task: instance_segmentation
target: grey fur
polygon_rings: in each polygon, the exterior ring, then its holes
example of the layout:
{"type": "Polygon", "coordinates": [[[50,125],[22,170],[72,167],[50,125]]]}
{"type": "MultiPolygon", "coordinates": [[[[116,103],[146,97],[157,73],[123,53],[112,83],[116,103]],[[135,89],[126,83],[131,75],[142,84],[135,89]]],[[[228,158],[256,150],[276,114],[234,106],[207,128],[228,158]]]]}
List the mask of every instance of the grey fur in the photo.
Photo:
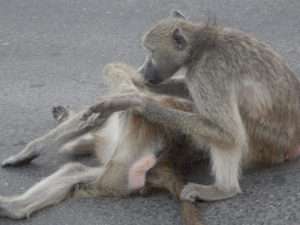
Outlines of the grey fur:
{"type": "MultiPolygon", "coordinates": [[[[197,110],[195,113],[179,111],[156,104],[151,98],[137,94],[136,98],[140,98],[141,106],[134,111],[150,120],[192,136],[195,141],[209,143],[210,149],[212,171],[215,176],[215,183],[209,186],[188,184],[182,192],[182,199],[194,201],[198,198],[204,200],[219,200],[234,196],[241,191],[239,185],[239,177],[242,166],[254,162],[261,162],[267,164],[274,164],[300,155],[300,84],[283,59],[272,48],[246,33],[238,30],[201,22],[197,23],[176,16],[162,20],[146,33],[142,42],[149,52],[145,62],[140,69],[145,81],[153,90],[162,85],[180,69],[184,68],[187,70],[183,87],[187,87],[190,96],[197,110]],[[174,44],[174,30],[177,30],[187,43],[184,49],[178,49],[174,44]]],[[[94,112],[104,112],[110,109],[98,107],[94,112]]],[[[122,100],[112,98],[113,104],[122,100]]]]}
{"type": "MultiPolygon", "coordinates": [[[[163,65],[164,71],[170,71],[165,75],[153,74],[158,81],[162,81],[172,76],[179,68],[183,67],[187,69],[185,81],[192,99],[197,109],[197,113],[186,113],[165,108],[148,101],[144,102],[144,109],[138,112],[152,121],[158,122],[170,127],[179,129],[183,132],[191,135],[197,140],[203,140],[211,144],[211,154],[213,172],[217,178],[214,186],[208,187],[192,184],[187,185],[182,194],[182,198],[194,201],[197,197],[204,200],[218,200],[233,196],[240,191],[238,180],[241,162],[245,158],[250,159],[263,142],[268,143],[264,146],[268,152],[268,144],[275,146],[269,150],[267,158],[271,159],[276,155],[276,160],[289,152],[299,151],[300,117],[299,99],[300,95],[300,84],[283,59],[268,46],[247,33],[235,29],[202,23],[196,23],[175,17],[171,17],[160,22],[144,36],[144,46],[152,51],[152,61],[163,65]],[[175,30],[180,31],[188,44],[183,51],[173,46],[168,37],[175,30]],[[168,55],[153,54],[155,50],[168,55]],[[288,133],[280,132],[284,126],[288,133]],[[225,163],[224,159],[230,161],[225,163]],[[264,141],[259,141],[260,137],[264,141]]],[[[140,70],[144,72],[145,78],[152,76],[145,67],[140,70]]],[[[160,71],[160,68],[155,68],[150,71],[160,71]]]]}

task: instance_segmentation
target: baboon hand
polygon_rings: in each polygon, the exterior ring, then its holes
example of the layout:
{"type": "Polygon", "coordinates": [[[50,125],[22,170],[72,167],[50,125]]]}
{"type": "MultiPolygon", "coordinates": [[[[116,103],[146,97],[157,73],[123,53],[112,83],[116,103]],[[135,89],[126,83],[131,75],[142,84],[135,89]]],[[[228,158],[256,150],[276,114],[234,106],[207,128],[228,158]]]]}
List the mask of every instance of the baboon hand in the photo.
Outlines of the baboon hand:
{"type": "Polygon", "coordinates": [[[141,106],[143,102],[141,96],[135,93],[131,93],[129,94],[125,94],[108,97],[97,103],[89,107],[85,113],[83,115],[81,119],[85,121],[94,113],[100,113],[101,118],[106,118],[111,114],[118,111],[122,111],[137,106],[141,106]]]}
{"type": "Polygon", "coordinates": [[[212,201],[221,200],[233,197],[234,196],[239,193],[240,193],[240,190],[232,189],[234,190],[220,190],[217,186],[211,185],[203,185],[191,183],[190,183],[185,186],[181,192],[180,198],[183,200],[187,200],[193,202],[197,200],[212,201]]]}
{"type": "Polygon", "coordinates": [[[109,115],[107,114],[105,115],[101,113],[99,114],[89,114],[89,116],[84,115],[88,112],[88,110],[81,116],[80,120],[82,121],[78,124],[77,129],[77,131],[81,131],[84,133],[90,132],[91,131],[96,128],[98,128],[108,119],[109,115]]]}

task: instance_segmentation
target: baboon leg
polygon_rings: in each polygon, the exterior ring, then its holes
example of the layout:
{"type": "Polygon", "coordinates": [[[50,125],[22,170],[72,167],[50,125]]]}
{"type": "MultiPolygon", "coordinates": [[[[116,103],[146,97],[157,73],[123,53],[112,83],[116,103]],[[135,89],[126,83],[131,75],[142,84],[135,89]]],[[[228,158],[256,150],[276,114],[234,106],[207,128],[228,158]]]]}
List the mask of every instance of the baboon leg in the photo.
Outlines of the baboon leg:
{"type": "Polygon", "coordinates": [[[103,123],[107,118],[99,114],[93,117],[86,121],[81,120],[83,114],[86,110],[78,113],[73,117],[67,120],[52,130],[47,134],[29,143],[28,143],[22,151],[15,155],[10,157],[2,162],[2,166],[14,166],[22,164],[31,162],[35,158],[36,158],[44,151],[50,149],[48,148],[55,149],[60,149],[64,144],[85,134],[100,128],[103,123]]]}
{"type": "Polygon", "coordinates": [[[0,216],[15,219],[22,219],[29,216],[33,212],[45,207],[62,201],[71,196],[90,196],[101,195],[101,191],[97,187],[96,182],[97,178],[103,172],[104,168],[100,167],[89,167],[79,163],[70,163],[63,166],[63,167],[53,174],[36,184],[24,193],[18,196],[10,197],[0,197],[0,216]]]}
{"type": "Polygon", "coordinates": [[[69,153],[75,155],[89,155],[95,152],[95,138],[93,134],[89,133],[73,141],[71,141],[67,143],[59,150],[60,152],[69,153]]]}
{"type": "Polygon", "coordinates": [[[203,185],[191,183],[187,184],[182,191],[181,196],[182,199],[191,201],[195,201],[199,199],[207,201],[212,201],[226,199],[232,197],[241,192],[238,181],[243,150],[234,148],[232,149],[220,149],[216,147],[212,147],[210,151],[212,164],[212,171],[215,176],[215,183],[212,185],[203,185]]]}

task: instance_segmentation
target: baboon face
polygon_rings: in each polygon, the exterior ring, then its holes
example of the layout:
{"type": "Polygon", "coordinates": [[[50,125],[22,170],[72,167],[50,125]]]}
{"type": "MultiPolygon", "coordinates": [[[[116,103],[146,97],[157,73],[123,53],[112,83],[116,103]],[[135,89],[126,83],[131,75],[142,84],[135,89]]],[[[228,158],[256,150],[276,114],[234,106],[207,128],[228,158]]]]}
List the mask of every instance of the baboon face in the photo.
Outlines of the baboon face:
{"type": "Polygon", "coordinates": [[[146,59],[143,64],[139,69],[140,74],[141,73],[146,84],[150,85],[154,85],[159,83],[169,78],[177,72],[185,63],[189,55],[189,48],[187,39],[184,35],[181,27],[183,27],[185,20],[183,16],[178,12],[174,11],[170,17],[157,23],[151,30],[146,33],[142,40],[142,45],[146,48],[148,53],[146,59]]]}

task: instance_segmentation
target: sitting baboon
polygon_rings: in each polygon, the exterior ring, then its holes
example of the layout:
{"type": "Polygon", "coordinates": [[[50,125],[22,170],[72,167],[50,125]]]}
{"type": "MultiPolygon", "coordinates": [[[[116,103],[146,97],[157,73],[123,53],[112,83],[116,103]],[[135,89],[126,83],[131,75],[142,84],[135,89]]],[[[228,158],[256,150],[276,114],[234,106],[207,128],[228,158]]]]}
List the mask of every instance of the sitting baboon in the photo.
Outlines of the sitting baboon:
{"type": "MultiPolygon", "coordinates": [[[[150,122],[142,116],[134,115],[129,111],[122,112],[122,106],[118,105],[118,112],[97,116],[86,122],[80,120],[83,112],[73,114],[63,107],[55,107],[53,111],[54,118],[59,122],[59,126],[46,135],[28,144],[23,151],[3,162],[2,166],[13,166],[29,162],[40,155],[42,150],[57,148],[61,151],[79,155],[83,155],[95,153],[101,164],[99,167],[91,167],[78,163],[70,163],[65,165],[55,173],[36,184],[23,194],[10,197],[0,197],[0,216],[15,219],[21,219],[27,217],[33,212],[45,207],[59,202],[71,196],[125,196],[140,191],[143,195],[153,188],[168,189],[177,199],[184,185],[180,172],[186,161],[191,161],[194,156],[191,152],[198,148],[189,137],[180,134],[155,123],[150,122]]],[[[151,96],[156,99],[157,103],[172,108],[192,112],[193,108],[190,101],[179,98],[148,93],[142,85],[138,89],[132,81],[138,79],[135,71],[125,64],[110,64],[104,69],[104,74],[113,94],[138,92],[151,96]]],[[[187,201],[181,201],[181,213],[183,224],[188,225],[199,225],[203,223],[197,218],[197,208],[194,204],[187,201]]]]}
{"type": "Polygon", "coordinates": [[[300,83],[282,58],[270,47],[244,32],[203,22],[197,23],[187,20],[176,10],[170,17],[159,22],[147,32],[143,39],[143,44],[148,52],[147,58],[139,71],[143,74],[144,82],[155,92],[189,97],[195,108],[195,112],[187,112],[157,104],[153,99],[138,93],[134,95],[114,97],[94,105],[82,116],[85,120],[94,113],[104,113],[113,111],[119,105],[123,107],[127,104],[129,108],[135,106],[131,111],[152,121],[191,136],[195,142],[206,142],[210,148],[209,152],[212,165],[212,171],[215,176],[215,183],[208,186],[190,183],[183,190],[181,194],[182,199],[193,201],[198,198],[206,201],[218,200],[232,197],[240,192],[239,177],[242,167],[252,162],[260,162],[272,164],[300,156],[300,83]],[[183,79],[169,79],[181,68],[187,69],[183,79]]]}

